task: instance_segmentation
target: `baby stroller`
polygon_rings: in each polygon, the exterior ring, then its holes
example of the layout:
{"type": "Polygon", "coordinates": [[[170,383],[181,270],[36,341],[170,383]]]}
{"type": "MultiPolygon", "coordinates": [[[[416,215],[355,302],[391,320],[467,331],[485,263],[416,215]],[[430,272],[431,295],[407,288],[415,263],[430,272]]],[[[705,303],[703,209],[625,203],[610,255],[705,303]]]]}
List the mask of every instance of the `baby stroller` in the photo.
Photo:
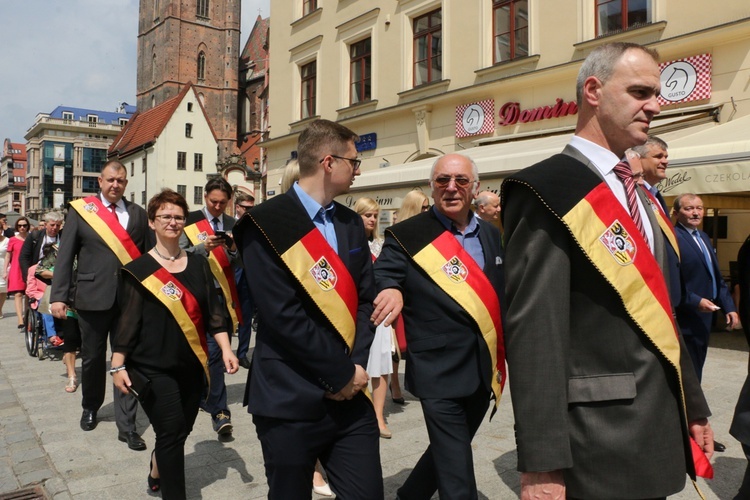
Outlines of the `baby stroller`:
{"type": "Polygon", "coordinates": [[[43,311],[39,310],[39,306],[43,301],[48,308],[49,300],[43,300],[47,286],[44,282],[36,277],[35,273],[37,265],[29,267],[26,292],[27,298],[27,305],[24,315],[24,321],[25,343],[28,354],[41,360],[60,352],[63,341],[57,334],[48,337],[48,329],[45,325],[54,325],[54,319],[49,315],[49,311],[43,312],[49,316],[43,319],[42,315],[43,311]]]}

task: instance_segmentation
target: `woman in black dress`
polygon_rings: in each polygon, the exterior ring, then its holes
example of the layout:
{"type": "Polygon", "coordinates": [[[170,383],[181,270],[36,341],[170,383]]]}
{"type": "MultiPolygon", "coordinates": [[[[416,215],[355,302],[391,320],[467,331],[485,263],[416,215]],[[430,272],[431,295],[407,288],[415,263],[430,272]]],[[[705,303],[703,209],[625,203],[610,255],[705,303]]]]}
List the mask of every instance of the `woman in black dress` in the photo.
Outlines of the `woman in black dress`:
{"type": "Polygon", "coordinates": [[[147,210],[150,227],[155,231],[156,245],[152,250],[123,267],[118,297],[122,318],[114,334],[110,372],[113,376],[116,387],[124,393],[136,389],[140,394],[141,403],[154,429],[156,441],[149,468],[148,485],[153,492],[161,489],[164,499],[181,499],[186,497],[184,465],[184,444],[195,422],[203,389],[208,377],[206,335],[213,335],[221,349],[227,373],[236,373],[239,364],[231,349],[222,307],[213,287],[213,280],[207,259],[201,255],[189,254],[180,249],[179,243],[188,210],[187,203],[181,195],[171,190],[164,190],[150,200],[147,210]],[[144,390],[144,382],[151,387],[144,390]]]}

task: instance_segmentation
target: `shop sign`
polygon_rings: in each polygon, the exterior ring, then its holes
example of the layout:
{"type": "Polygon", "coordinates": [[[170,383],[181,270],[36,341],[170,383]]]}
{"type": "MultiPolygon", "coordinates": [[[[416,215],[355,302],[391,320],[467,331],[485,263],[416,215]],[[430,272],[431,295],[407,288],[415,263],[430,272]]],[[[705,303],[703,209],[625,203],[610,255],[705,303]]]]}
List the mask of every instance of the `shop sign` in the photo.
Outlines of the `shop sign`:
{"type": "Polygon", "coordinates": [[[367,134],[363,134],[359,136],[359,140],[355,144],[357,152],[360,152],[377,149],[377,133],[369,133],[367,134]]]}
{"type": "Polygon", "coordinates": [[[750,165],[746,162],[730,162],[725,164],[711,165],[676,169],[673,173],[669,168],[667,178],[656,184],[659,191],[665,195],[670,196],[686,193],[721,193],[750,191],[750,165]]]}
{"type": "Polygon", "coordinates": [[[507,102],[500,108],[499,115],[499,126],[515,125],[517,123],[526,123],[578,114],[578,109],[575,101],[565,102],[561,98],[557,98],[555,104],[550,106],[542,106],[537,108],[521,110],[519,102],[507,102]]]}
{"type": "Polygon", "coordinates": [[[456,130],[455,134],[457,138],[462,138],[477,135],[490,134],[495,131],[494,116],[494,100],[490,99],[473,103],[461,105],[456,108],[456,130]]]}
{"type": "Polygon", "coordinates": [[[660,73],[661,93],[658,98],[658,103],[662,106],[711,98],[711,54],[702,54],[660,64],[660,73]]]}

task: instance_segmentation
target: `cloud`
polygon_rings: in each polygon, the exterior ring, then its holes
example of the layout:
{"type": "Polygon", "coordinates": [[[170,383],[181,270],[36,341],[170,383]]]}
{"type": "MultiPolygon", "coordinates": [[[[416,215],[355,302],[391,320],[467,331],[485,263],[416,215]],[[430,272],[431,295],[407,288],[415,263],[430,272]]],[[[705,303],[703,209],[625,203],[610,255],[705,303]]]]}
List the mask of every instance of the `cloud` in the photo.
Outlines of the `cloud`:
{"type": "MultiPolygon", "coordinates": [[[[77,107],[113,111],[120,101],[135,104],[138,20],[139,0],[2,0],[3,36],[3,48],[0,52],[0,65],[3,69],[3,77],[0,82],[0,140],[8,137],[15,142],[25,142],[24,135],[27,129],[32,126],[38,113],[48,113],[61,104],[77,107]]],[[[268,17],[270,0],[242,0],[242,18],[241,51],[261,7],[263,17],[268,17]]]]}

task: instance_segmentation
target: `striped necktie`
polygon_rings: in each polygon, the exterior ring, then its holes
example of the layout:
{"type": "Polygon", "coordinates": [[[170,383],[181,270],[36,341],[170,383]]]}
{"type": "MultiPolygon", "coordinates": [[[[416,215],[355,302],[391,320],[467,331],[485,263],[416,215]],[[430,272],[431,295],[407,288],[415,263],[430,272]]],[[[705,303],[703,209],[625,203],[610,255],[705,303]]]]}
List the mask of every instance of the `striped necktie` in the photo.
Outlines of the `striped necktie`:
{"type": "Polygon", "coordinates": [[[627,161],[621,161],[612,169],[623,184],[625,189],[628,207],[631,217],[637,228],[640,232],[644,239],[648,243],[648,238],[647,238],[637,201],[636,188],[636,184],[634,180],[632,171],[627,161]]]}

